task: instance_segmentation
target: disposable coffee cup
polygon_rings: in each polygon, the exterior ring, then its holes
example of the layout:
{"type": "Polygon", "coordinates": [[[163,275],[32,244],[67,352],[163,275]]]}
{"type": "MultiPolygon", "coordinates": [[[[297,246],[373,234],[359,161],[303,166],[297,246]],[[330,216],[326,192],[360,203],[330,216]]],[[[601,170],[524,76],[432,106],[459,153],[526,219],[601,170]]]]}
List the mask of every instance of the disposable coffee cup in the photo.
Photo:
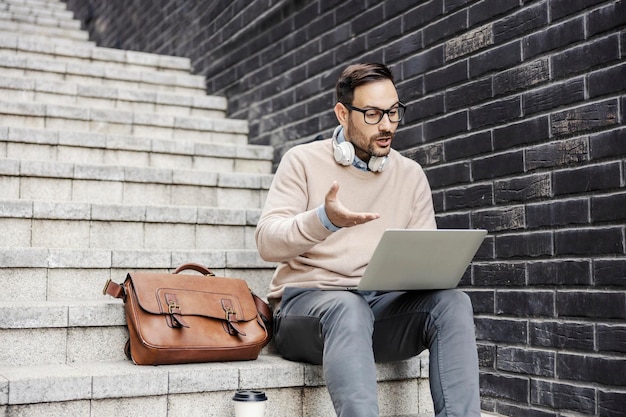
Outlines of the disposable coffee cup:
{"type": "Polygon", "coordinates": [[[235,411],[235,417],[264,417],[267,398],[263,391],[249,390],[238,390],[232,398],[235,411]]]}

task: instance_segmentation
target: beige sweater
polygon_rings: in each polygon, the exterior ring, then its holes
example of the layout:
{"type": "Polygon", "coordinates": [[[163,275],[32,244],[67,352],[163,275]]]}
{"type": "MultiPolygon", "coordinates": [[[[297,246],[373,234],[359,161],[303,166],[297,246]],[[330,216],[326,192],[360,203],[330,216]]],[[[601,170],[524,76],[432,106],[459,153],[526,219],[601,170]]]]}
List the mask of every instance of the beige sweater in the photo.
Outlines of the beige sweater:
{"type": "Polygon", "coordinates": [[[278,263],[268,294],[268,299],[280,299],[285,286],[316,288],[349,288],[357,285],[381,235],[387,229],[395,228],[432,229],[436,228],[431,192],[426,177],[420,165],[392,150],[385,171],[381,173],[366,172],[351,166],[342,166],[336,163],[333,156],[331,139],[327,139],[297,146],[289,150],[282,159],[269,190],[267,200],[256,229],[256,242],[260,255],[264,260],[278,263]],[[334,180],[339,183],[338,200],[351,211],[380,213],[380,218],[367,223],[331,232],[324,227],[315,210],[324,203],[325,196],[334,180]]]}

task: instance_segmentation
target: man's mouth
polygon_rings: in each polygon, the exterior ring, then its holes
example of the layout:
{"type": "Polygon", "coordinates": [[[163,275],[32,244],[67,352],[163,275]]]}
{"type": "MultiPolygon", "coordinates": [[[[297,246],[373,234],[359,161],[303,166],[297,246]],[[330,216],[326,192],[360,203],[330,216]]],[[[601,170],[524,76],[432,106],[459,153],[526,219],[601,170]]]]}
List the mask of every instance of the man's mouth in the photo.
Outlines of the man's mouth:
{"type": "Polygon", "coordinates": [[[391,137],[389,136],[385,136],[387,137],[378,137],[376,140],[377,145],[381,147],[385,147],[390,146],[391,142],[391,137]]]}

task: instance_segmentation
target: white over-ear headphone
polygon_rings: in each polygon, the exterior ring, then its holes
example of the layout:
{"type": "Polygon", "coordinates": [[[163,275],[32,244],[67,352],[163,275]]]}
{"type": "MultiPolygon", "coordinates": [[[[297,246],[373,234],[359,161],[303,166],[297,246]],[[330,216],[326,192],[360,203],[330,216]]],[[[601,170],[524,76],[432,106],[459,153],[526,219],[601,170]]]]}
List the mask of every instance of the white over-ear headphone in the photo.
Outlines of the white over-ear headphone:
{"type": "MultiPolygon", "coordinates": [[[[332,138],[333,152],[335,161],[341,165],[348,166],[353,163],[355,156],[355,152],[354,145],[346,140],[340,143],[337,140],[338,135],[344,127],[338,126],[334,131],[332,138]]],[[[368,164],[368,169],[373,172],[380,172],[384,171],[386,164],[388,160],[388,156],[379,157],[371,155],[368,164]]]]}

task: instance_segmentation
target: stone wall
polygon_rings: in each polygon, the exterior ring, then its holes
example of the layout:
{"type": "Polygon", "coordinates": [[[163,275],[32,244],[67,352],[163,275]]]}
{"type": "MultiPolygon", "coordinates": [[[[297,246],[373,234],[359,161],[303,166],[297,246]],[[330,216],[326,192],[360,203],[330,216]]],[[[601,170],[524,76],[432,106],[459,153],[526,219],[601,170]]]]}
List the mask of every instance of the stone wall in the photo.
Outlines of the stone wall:
{"type": "Polygon", "coordinates": [[[250,143],[274,145],[277,163],[286,148],[331,133],[336,123],[333,112],[333,84],[342,67],[356,61],[382,61],[395,71],[400,97],[410,107],[393,146],[424,166],[432,186],[440,228],[487,228],[490,233],[462,284],[473,299],[481,368],[483,408],[512,416],[623,416],[626,408],[626,61],[626,0],[397,0],[391,1],[213,0],[66,0],[100,45],[191,57],[196,72],[207,77],[207,92],[228,97],[230,116],[250,121],[250,143]]]}

